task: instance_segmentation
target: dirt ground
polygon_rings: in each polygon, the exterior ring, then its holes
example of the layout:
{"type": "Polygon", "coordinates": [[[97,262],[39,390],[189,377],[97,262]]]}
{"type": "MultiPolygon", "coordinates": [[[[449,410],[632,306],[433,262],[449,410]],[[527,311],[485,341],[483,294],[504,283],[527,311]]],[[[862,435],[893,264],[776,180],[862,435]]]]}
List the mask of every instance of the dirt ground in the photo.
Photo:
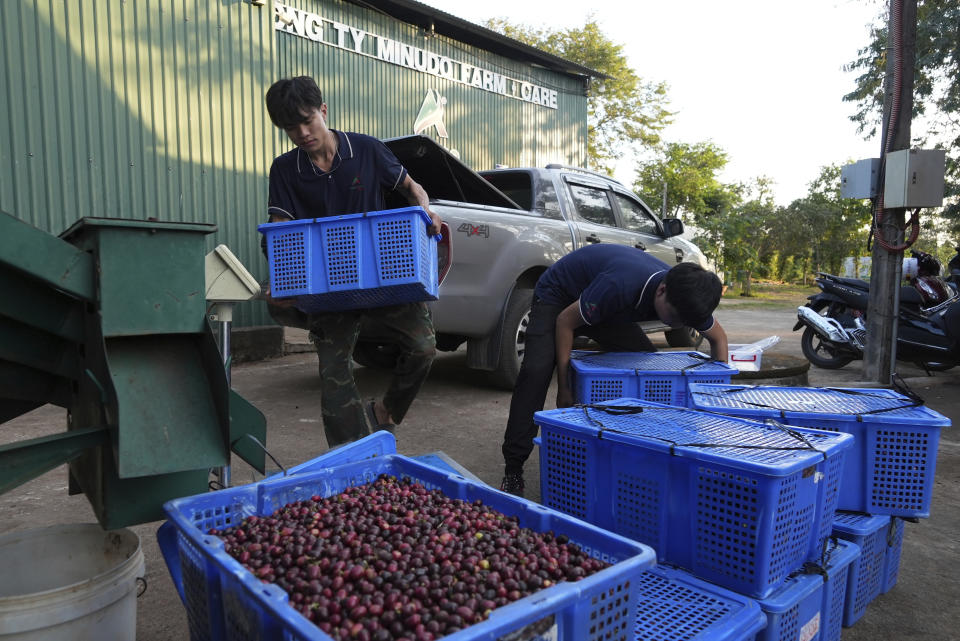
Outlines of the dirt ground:
{"type": "MultiPolygon", "coordinates": [[[[960,519],[960,442],[953,427],[942,432],[931,519],[907,524],[899,581],[893,590],[877,599],[857,625],[843,632],[846,641],[925,639],[941,641],[958,638],[960,593],[958,548],[960,519]]],[[[399,453],[417,455],[441,450],[485,482],[497,486],[503,473],[499,448],[511,393],[489,387],[482,374],[466,370],[464,352],[442,354],[397,436],[399,453]]],[[[320,419],[316,356],[308,352],[233,367],[233,387],[268,417],[268,449],[286,467],[314,457],[326,450],[320,419]]],[[[67,473],[63,466],[0,497],[0,534],[47,525],[95,521],[84,496],[67,496],[67,473]]],[[[147,591],[138,599],[138,638],[142,641],[171,641],[189,638],[185,613],[159,552],[155,534],[160,522],[132,527],[140,537],[147,564],[147,591]]],[[[782,341],[768,353],[800,357],[799,334],[791,332],[796,308],[756,308],[725,300],[717,314],[734,343],[746,343],[776,334],[782,341]]],[[[925,398],[928,406],[960,422],[960,369],[929,377],[912,367],[900,368],[911,388],[925,398]]],[[[65,430],[65,411],[48,406],[3,425],[2,444],[65,430]]],[[[810,369],[808,377],[809,386],[857,387],[862,376],[858,362],[836,371],[810,369]]],[[[385,373],[359,368],[355,374],[363,394],[373,396],[385,386],[385,373]]],[[[235,457],[232,473],[235,485],[254,481],[260,477],[235,457]]],[[[539,499],[535,452],[527,469],[528,498],[539,499]]]]}

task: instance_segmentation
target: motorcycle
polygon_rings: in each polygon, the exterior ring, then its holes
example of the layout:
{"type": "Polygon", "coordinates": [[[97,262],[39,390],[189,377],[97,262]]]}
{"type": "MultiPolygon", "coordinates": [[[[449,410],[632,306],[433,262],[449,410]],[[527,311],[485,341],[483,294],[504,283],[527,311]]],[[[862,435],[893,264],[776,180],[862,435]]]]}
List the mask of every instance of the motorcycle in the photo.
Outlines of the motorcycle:
{"type": "MultiPolygon", "coordinates": [[[[838,369],[857,359],[862,359],[867,340],[866,318],[869,295],[869,283],[858,279],[838,277],[827,273],[818,273],[816,283],[822,292],[809,297],[806,305],[798,308],[798,320],[793,330],[804,329],[801,339],[801,348],[804,355],[813,365],[826,369],[838,369]]],[[[937,275],[930,274],[935,266],[928,261],[923,271],[910,279],[910,285],[901,287],[897,334],[897,358],[917,365],[928,371],[945,371],[960,363],[960,296],[937,275]]],[[[940,264],[933,259],[938,275],[940,264]]]]}
{"type": "Polygon", "coordinates": [[[951,258],[947,265],[948,274],[947,279],[948,283],[956,290],[960,289],[960,246],[955,247],[956,255],[951,258]]]}

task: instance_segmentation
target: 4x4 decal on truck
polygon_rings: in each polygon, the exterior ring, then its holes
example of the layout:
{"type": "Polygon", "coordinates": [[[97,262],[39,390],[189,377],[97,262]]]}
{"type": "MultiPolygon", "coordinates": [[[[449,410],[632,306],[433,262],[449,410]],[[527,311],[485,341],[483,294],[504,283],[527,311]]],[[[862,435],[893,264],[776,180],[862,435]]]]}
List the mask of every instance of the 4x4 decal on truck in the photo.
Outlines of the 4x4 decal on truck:
{"type": "Polygon", "coordinates": [[[468,237],[470,236],[482,236],[486,238],[490,237],[489,225],[479,225],[475,226],[469,223],[463,222],[456,231],[466,233],[468,237]]]}

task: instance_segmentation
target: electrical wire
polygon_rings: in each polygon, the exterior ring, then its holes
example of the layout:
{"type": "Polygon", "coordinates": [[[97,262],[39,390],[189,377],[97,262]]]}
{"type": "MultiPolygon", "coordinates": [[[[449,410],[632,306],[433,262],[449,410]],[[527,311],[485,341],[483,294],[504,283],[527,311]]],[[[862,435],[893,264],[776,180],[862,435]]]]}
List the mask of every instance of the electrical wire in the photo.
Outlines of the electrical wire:
{"type": "MultiPolygon", "coordinates": [[[[879,177],[882,185],[885,181],[885,162],[900,115],[900,102],[903,76],[902,9],[903,0],[897,0],[891,3],[892,20],[893,24],[889,37],[893,40],[892,52],[895,57],[893,87],[890,115],[884,137],[879,177]]],[[[891,253],[899,253],[912,246],[919,236],[919,207],[906,224],[911,228],[909,238],[902,244],[897,245],[886,241],[881,233],[881,222],[884,212],[884,195],[881,189],[877,196],[874,206],[871,235],[879,245],[891,253]]],[[[868,249],[870,244],[868,238],[868,249]]]]}

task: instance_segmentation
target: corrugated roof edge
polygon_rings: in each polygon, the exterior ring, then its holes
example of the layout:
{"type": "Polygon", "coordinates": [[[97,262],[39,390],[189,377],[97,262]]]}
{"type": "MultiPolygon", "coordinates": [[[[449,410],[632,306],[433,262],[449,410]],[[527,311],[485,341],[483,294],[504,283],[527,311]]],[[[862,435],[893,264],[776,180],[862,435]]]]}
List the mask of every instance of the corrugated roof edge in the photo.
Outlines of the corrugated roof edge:
{"type": "Polygon", "coordinates": [[[346,0],[360,6],[380,11],[392,17],[428,30],[432,27],[434,32],[498,53],[507,52],[515,57],[542,65],[548,69],[574,75],[602,78],[609,78],[605,74],[557,56],[494,31],[413,0],[346,0]]]}

